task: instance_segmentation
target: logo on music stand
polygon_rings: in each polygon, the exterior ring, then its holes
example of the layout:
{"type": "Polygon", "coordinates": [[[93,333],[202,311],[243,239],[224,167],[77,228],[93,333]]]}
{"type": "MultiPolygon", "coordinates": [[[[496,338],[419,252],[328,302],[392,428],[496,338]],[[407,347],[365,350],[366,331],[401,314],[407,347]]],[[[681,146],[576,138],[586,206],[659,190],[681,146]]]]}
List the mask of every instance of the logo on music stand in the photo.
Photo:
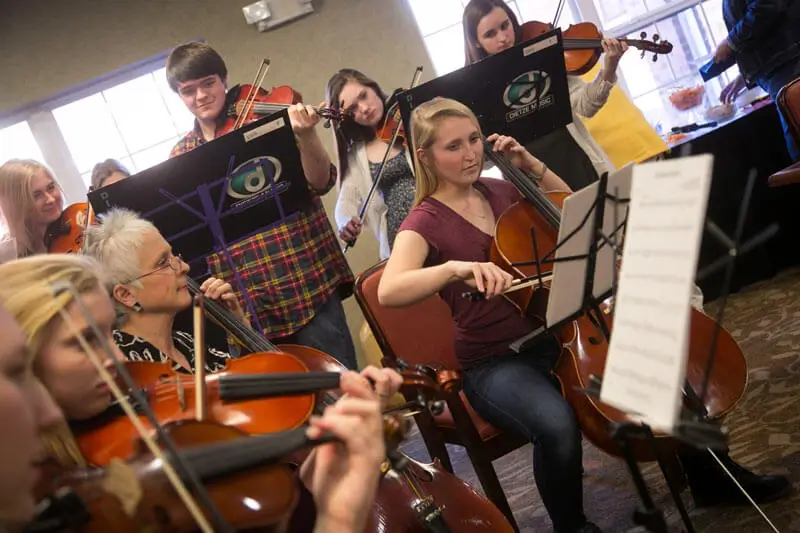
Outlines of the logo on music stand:
{"type": "Polygon", "coordinates": [[[545,71],[535,70],[519,74],[507,85],[503,95],[504,104],[512,110],[505,114],[507,122],[512,122],[553,104],[555,99],[549,92],[551,84],[551,78],[545,71]]]}
{"type": "Polygon", "coordinates": [[[280,182],[282,171],[282,164],[277,158],[270,156],[262,156],[247,160],[233,170],[227,188],[227,193],[229,197],[243,201],[249,201],[257,196],[280,194],[289,187],[288,183],[280,182]],[[271,190],[274,182],[277,192],[271,190]]]}

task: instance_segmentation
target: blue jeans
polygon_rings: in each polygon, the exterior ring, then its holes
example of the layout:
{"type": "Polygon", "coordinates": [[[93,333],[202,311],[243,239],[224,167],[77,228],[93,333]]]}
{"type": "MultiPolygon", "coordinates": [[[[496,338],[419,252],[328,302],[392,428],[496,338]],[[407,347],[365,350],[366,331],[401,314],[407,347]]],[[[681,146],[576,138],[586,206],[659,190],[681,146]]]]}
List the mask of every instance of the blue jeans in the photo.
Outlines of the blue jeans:
{"type": "MultiPolygon", "coordinates": [[[[757,80],[758,85],[767,92],[776,103],[777,101],[777,95],[781,88],[796,78],[800,77],[800,60],[786,64],[774,71],[767,77],[762,77],[757,80]]],[[[793,161],[800,161],[800,149],[795,142],[790,131],[788,122],[784,116],[780,114],[785,140],[786,138],[787,149],[793,161]]]]}
{"type": "Polygon", "coordinates": [[[274,344],[289,343],[312,347],[322,351],[332,356],[349,369],[354,370],[358,369],[355,347],[347,324],[344,310],[339,295],[334,291],[324,305],[316,313],[309,323],[293,334],[279,339],[273,339],[274,344]]]}
{"type": "Polygon", "coordinates": [[[561,394],[557,381],[550,373],[561,353],[555,341],[547,340],[522,353],[496,357],[465,370],[463,376],[463,389],[471,405],[480,416],[500,429],[522,435],[534,443],[533,461],[534,475],[539,492],[557,533],[573,532],[587,522],[583,510],[582,479],[582,453],[580,429],[570,406],[561,394]]]}

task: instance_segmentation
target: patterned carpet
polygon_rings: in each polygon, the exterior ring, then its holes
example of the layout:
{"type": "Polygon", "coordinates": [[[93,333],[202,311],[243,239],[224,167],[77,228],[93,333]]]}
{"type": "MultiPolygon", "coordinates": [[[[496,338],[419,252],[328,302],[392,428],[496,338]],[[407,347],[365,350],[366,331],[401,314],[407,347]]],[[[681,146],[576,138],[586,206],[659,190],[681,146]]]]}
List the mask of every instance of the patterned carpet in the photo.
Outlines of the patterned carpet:
{"type": "MultiPolygon", "coordinates": [[[[789,270],[773,279],[749,286],[729,299],[724,324],[740,344],[749,362],[749,383],[745,396],[726,422],[730,437],[731,454],[738,462],[759,473],[780,473],[788,475],[793,483],[792,493],[785,499],[762,507],[780,532],[800,532],[800,405],[797,401],[800,390],[800,270],[789,270]]],[[[632,523],[632,511],[639,502],[628,471],[622,461],[608,456],[584,443],[584,489],[586,514],[607,533],[629,533],[645,531],[632,523]]],[[[519,526],[523,532],[548,532],[553,530],[535,488],[532,471],[532,454],[530,444],[494,462],[519,526]]],[[[695,509],[688,490],[682,495],[696,531],[766,532],[773,531],[752,507],[695,509]]],[[[646,465],[642,469],[657,506],[663,510],[671,531],[683,531],[678,513],[656,466],[646,465]]],[[[449,450],[457,474],[480,490],[479,484],[463,448],[451,446],[449,450]]],[[[427,461],[428,455],[420,438],[415,434],[404,446],[404,450],[415,459],[427,461]]],[[[714,301],[705,307],[712,316],[716,309],[714,301]]]]}

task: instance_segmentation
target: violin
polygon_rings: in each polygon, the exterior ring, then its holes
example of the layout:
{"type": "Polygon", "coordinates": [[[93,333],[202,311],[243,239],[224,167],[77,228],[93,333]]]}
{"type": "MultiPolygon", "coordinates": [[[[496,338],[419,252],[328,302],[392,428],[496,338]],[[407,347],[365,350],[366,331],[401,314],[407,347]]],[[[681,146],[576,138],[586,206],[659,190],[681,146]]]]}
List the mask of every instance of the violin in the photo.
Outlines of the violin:
{"type": "MultiPolygon", "coordinates": [[[[224,135],[246,124],[289,107],[294,104],[302,103],[302,95],[289,86],[285,85],[273,88],[269,91],[249,84],[243,84],[231,88],[226,95],[224,120],[215,133],[217,137],[224,135]]],[[[327,120],[326,127],[330,120],[343,120],[345,116],[340,110],[328,107],[311,106],[319,115],[327,120]]]]}
{"type": "MultiPolygon", "coordinates": [[[[274,87],[269,91],[262,88],[261,83],[269,69],[270,63],[269,59],[263,59],[258,69],[253,83],[234,86],[226,94],[226,99],[223,113],[220,118],[221,123],[217,127],[215,137],[224,135],[246,124],[289,107],[294,104],[302,103],[302,95],[289,86],[274,87]]],[[[325,127],[330,127],[330,120],[342,121],[346,116],[339,110],[328,107],[312,106],[319,115],[326,119],[325,127]]]]}
{"type": "MultiPolygon", "coordinates": [[[[550,252],[556,245],[560,220],[560,208],[566,195],[562,193],[544,193],[523,173],[485,142],[485,153],[521,193],[524,199],[508,207],[497,219],[489,259],[514,276],[523,280],[538,280],[552,274],[552,263],[542,263],[540,254],[550,252]],[[535,245],[531,237],[533,232],[536,237],[535,245]]],[[[599,448],[610,455],[623,457],[623,453],[611,437],[613,424],[632,421],[626,414],[606,405],[584,392],[593,388],[592,376],[603,376],[608,348],[608,338],[604,331],[612,331],[613,312],[610,303],[606,301],[598,318],[585,314],[560,329],[557,333],[563,351],[554,372],[561,383],[562,393],[571,405],[584,435],[599,448]]],[[[696,412],[701,411],[708,420],[718,420],[733,409],[743,396],[747,381],[747,364],[742,350],[727,330],[706,315],[692,307],[684,402],[696,412]],[[708,377],[707,393],[701,404],[695,391],[702,390],[713,345],[715,362],[708,377]]],[[[544,325],[548,296],[548,283],[534,283],[502,295],[536,325],[544,325]]],[[[634,439],[630,444],[636,461],[644,462],[657,460],[654,448],[650,442],[634,439]]],[[[656,438],[662,446],[673,446],[677,444],[673,437],[657,433],[656,438]]]]}
{"type": "Polygon", "coordinates": [[[49,233],[45,243],[49,253],[79,253],[82,248],[87,228],[95,222],[93,209],[88,202],[74,203],[65,208],[56,224],[53,232],[49,233]]]}
{"type": "MultiPolygon", "coordinates": [[[[317,391],[338,388],[341,370],[311,372],[303,361],[336,361],[331,356],[312,348],[294,345],[276,346],[232,315],[222,304],[208,300],[205,304],[207,312],[231,332],[235,339],[253,353],[227,361],[224,369],[203,378],[199,385],[195,376],[175,372],[170,363],[126,362],[125,367],[158,421],[162,423],[200,417],[233,426],[252,434],[272,433],[298,427],[308,419],[317,404],[317,391]],[[200,407],[208,403],[208,412],[204,413],[200,407]],[[198,397],[198,387],[203,395],[198,397]]],[[[113,405],[107,412],[86,422],[75,424],[76,440],[83,455],[90,464],[105,465],[115,458],[129,456],[137,430],[113,405]]],[[[438,396],[441,388],[429,375],[417,370],[407,370],[402,373],[404,387],[438,396]]],[[[189,290],[196,294],[200,293],[199,284],[189,279],[189,290]]],[[[442,386],[455,387],[456,379],[448,375],[449,382],[443,382],[442,386]]],[[[420,392],[420,408],[429,404],[426,396],[420,392]]]]}
{"type": "MultiPolygon", "coordinates": [[[[602,44],[603,36],[595,24],[588,22],[581,22],[570,26],[562,32],[565,61],[568,74],[577,75],[582,75],[590,71],[598,61],[602,53],[602,44]]],[[[647,33],[642,31],[639,39],[618,39],[630,46],[642,50],[642,59],[647,51],[653,53],[653,62],[657,61],[658,55],[671,53],[673,46],[668,40],[660,40],[659,34],[654,34],[651,41],[646,40],[647,33]]],[[[526,41],[546,33],[551,32],[554,28],[552,24],[536,21],[530,21],[521,25],[521,40],[526,41]]]]}
{"type": "MultiPolygon", "coordinates": [[[[299,496],[299,490],[293,469],[282,460],[293,452],[336,440],[332,435],[309,440],[303,428],[274,434],[250,436],[241,430],[215,422],[187,420],[166,425],[165,429],[177,448],[181,458],[205,486],[212,501],[232,530],[282,531],[291,517],[299,496]]],[[[90,467],[64,471],[55,476],[47,492],[49,504],[38,518],[35,531],[63,531],[68,525],[70,530],[89,533],[153,531],[196,532],[198,527],[164,474],[160,460],[149,453],[141,443],[132,446],[133,454],[125,461],[116,460],[106,468],[90,467]]],[[[408,427],[399,417],[384,416],[384,438],[388,450],[393,450],[405,437],[408,427]]]]}

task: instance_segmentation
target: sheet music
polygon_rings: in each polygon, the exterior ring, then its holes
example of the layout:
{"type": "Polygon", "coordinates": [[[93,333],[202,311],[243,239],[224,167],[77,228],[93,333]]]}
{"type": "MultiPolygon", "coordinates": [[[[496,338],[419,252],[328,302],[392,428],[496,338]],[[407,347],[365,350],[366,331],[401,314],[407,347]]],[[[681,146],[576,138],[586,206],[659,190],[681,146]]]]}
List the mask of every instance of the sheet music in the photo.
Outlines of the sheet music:
{"type": "Polygon", "coordinates": [[[601,401],[635,415],[655,429],[670,432],[678,420],[688,347],[690,319],[690,305],[711,179],[713,157],[709,154],[641,165],[634,168],[630,207],[611,338],[600,396],[601,401]]]}
{"type": "MultiPolygon", "coordinates": [[[[570,195],[563,203],[558,242],[564,244],[556,251],[555,259],[586,256],[593,241],[592,231],[594,220],[586,215],[594,216],[599,183],[596,182],[570,195]]],[[[551,284],[551,296],[548,301],[546,320],[547,325],[554,325],[571,316],[583,307],[584,299],[584,290],[588,261],[584,260],[557,262],[553,264],[553,278],[551,284]]],[[[615,265],[614,252],[610,246],[604,244],[598,251],[593,283],[593,296],[599,297],[611,290],[613,282],[613,269],[615,265]]],[[[629,199],[633,169],[633,165],[628,165],[608,177],[607,186],[607,194],[615,196],[620,199],[629,199]]],[[[627,215],[627,205],[617,203],[608,197],[605,201],[605,206],[602,230],[605,235],[610,236],[627,215]]]]}

